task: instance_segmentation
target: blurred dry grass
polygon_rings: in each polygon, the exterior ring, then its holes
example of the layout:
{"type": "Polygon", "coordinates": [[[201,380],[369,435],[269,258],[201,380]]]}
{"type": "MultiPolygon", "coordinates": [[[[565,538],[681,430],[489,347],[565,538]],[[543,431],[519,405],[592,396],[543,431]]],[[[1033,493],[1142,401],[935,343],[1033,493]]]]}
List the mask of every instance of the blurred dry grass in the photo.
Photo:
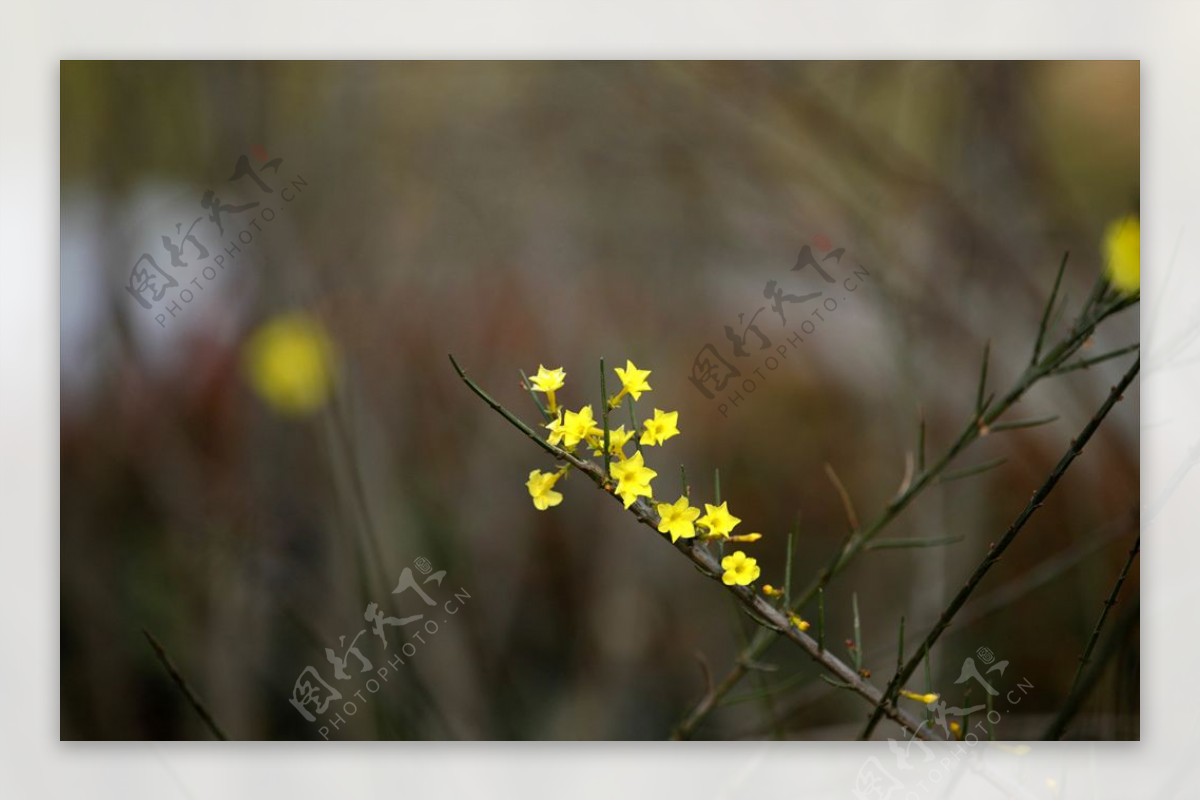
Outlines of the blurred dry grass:
{"type": "MultiPolygon", "coordinates": [[[[1078,306],[1099,270],[1098,237],[1108,219],[1136,209],[1140,177],[1137,63],[64,63],[62,67],[62,737],[69,739],[193,738],[206,735],[142,640],[140,627],[152,630],[234,738],[313,738],[317,732],[287,703],[296,674],[361,626],[362,608],[419,555],[427,557],[473,600],[338,736],[354,738],[662,738],[704,687],[696,653],[724,673],[748,624],[717,590],[580,480],[566,481],[564,505],[539,514],[522,486],[529,470],[547,463],[461,387],[445,358],[452,351],[476,380],[534,420],[516,370],[563,364],[568,405],[599,400],[598,357],[652,368],[653,405],[679,410],[682,434],[653,455],[659,484],[674,492],[680,462],[701,494],[718,466],[729,507],[769,538],[755,547],[769,582],[782,580],[784,533],[799,514],[798,578],[807,579],[843,539],[847,523],[822,465],[833,464],[864,516],[880,509],[900,482],[922,408],[936,453],[969,416],[982,345],[991,340],[993,383],[1006,387],[1023,367],[1062,251],[1072,251],[1065,292],[1078,306]],[[225,180],[235,159],[257,144],[285,159],[281,174],[303,174],[310,187],[205,296],[162,330],[122,289],[142,244],[175,224],[155,211],[225,180]],[[765,280],[789,281],[798,248],[822,234],[870,269],[872,279],[726,419],[686,381],[697,350],[761,303],[765,280]],[[343,356],[336,410],[302,423],[276,417],[251,394],[240,370],[240,346],[261,319],[299,307],[321,316],[343,356]],[[369,527],[381,542],[374,578],[365,586],[355,562],[369,527]]],[[[1061,572],[957,628],[934,656],[938,687],[954,682],[962,658],[987,645],[1037,688],[999,734],[1030,737],[1063,700],[1084,642],[1138,525],[1138,403],[1128,399],[982,591],[1016,591],[1056,555],[1079,553],[1061,572]]],[[[964,463],[1008,456],[1000,470],[933,490],[899,520],[889,536],[965,536],[945,549],[869,553],[830,588],[828,622],[834,642],[850,635],[850,591],[859,592],[868,662],[885,682],[900,614],[921,632],[1093,412],[1121,368],[1112,364],[1048,382],[1023,402],[1022,416],[1061,415],[1053,426],[987,437],[964,463]]],[[[808,663],[778,648],[772,682],[799,677],[774,703],[791,738],[852,737],[862,708],[821,683],[808,663]]],[[[1090,737],[1137,737],[1137,629],[1087,713],[1090,737]]],[[[726,705],[701,733],[709,737],[770,736],[763,704],[726,705]]],[[[1137,340],[1136,312],[1104,330],[1094,353],[1137,340]]]]}

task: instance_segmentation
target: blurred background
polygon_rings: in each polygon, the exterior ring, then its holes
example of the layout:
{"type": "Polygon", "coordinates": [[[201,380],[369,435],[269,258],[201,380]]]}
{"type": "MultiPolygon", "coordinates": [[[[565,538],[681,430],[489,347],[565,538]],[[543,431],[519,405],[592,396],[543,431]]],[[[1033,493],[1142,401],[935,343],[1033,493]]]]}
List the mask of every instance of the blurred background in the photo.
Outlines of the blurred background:
{"type": "MultiPolygon", "coordinates": [[[[149,632],[219,727],[233,739],[662,739],[730,666],[753,628],[721,588],[578,475],[559,483],[564,503],[539,513],[524,486],[530,469],[553,469],[549,458],[470,393],[453,372],[447,353],[499,401],[532,423],[539,417],[518,372],[564,366],[563,404],[599,403],[599,359],[653,370],[637,415],[677,409],[681,435],[647,453],[659,499],[674,500],[685,464],[695,500],[712,499],[714,468],[731,511],[765,539],[748,547],[769,583],[782,584],[787,531],[797,520],[795,582],[806,585],[846,538],[848,519],[825,465],[837,472],[861,519],[874,520],[901,484],[923,414],[930,460],[945,451],[971,416],[984,345],[991,342],[990,387],[1004,392],[1024,370],[1064,250],[1066,310],[1049,335],[1062,334],[1102,270],[1101,235],[1110,220],[1139,211],[1139,72],[1137,62],[803,63],[382,63],[62,62],[61,82],[61,735],[63,739],[201,739],[213,736],[146,639],[149,632]],[[783,358],[733,404],[736,381],[709,397],[690,379],[705,347],[751,374],[762,340],[749,332],[740,360],[725,329],[740,333],[754,320],[783,358]],[[771,280],[786,294],[828,290],[836,311],[785,303],[782,321],[764,290],[771,280]],[[844,247],[828,288],[813,270],[791,271],[806,244],[819,256],[844,247]]],[[[1138,530],[1138,396],[1130,392],[930,656],[931,685],[960,708],[983,702],[981,690],[955,684],[965,659],[985,648],[1009,663],[998,688],[1030,687],[995,728],[998,739],[1036,738],[1065,700],[1077,661],[1138,530]]],[[[954,467],[1006,461],[984,474],[930,487],[883,535],[958,540],[938,547],[865,552],[826,591],[826,636],[843,659],[857,593],[866,667],[881,688],[894,670],[899,617],[915,643],[1020,510],[1129,364],[1123,358],[1039,383],[1010,417],[1059,416],[1051,425],[985,436],[954,467]]],[[[822,682],[814,662],[779,643],[694,733],[700,738],[852,739],[868,710],[863,700],[822,682]]],[[[1109,628],[1125,632],[1110,650],[1105,674],[1067,735],[1101,739],[1138,738],[1139,628],[1112,624],[1138,607],[1136,563],[1109,628]]],[[[1087,352],[1100,353],[1138,341],[1137,308],[1105,323],[1087,352]]]]}

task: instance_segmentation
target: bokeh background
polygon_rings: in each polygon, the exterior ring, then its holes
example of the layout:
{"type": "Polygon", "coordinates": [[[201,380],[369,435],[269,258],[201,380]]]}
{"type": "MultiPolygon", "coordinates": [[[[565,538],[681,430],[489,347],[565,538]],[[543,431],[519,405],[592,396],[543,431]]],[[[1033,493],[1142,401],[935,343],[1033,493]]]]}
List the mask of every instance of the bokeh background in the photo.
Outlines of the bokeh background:
{"type": "MultiPolygon", "coordinates": [[[[297,677],[310,664],[357,705],[330,739],[654,739],[666,737],[713,679],[724,676],[753,624],[672,549],[577,476],[559,485],[567,500],[546,513],[534,510],[523,482],[550,460],[465,389],[446,358],[452,352],[476,382],[531,422],[538,416],[518,372],[563,365],[568,406],[599,402],[599,359],[651,369],[654,391],[638,407],[679,410],[682,435],[648,453],[659,496],[677,496],[681,463],[697,496],[712,495],[714,468],[742,529],[767,535],[750,550],[772,584],[782,582],[786,532],[798,518],[795,576],[805,583],[845,539],[847,518],[825,466],[835,469],[863,519],[874,518],[901,483],[923,413],[930,455],[943,452],[971,414],[983,345],[990,343],[992,388],[1008,388],[1027,363],[1043,306],[1065,250],[1068,309],[1078,308],[1102,269],[1100,238],[1108,221],[1139,210],[1139,72],[1137,62],[972,63],[377,63],[63,62],[61,69],[61,736],[65,739],[187,739],[213,736],[147,643],[149,631],[227,736],[240,739],[319,739],[322,721],[309,722],[289,703],[297,677]],[[791,292],[821,287],[790,269],[803,245],[845,247],[839,278],[860,264],[871,274],[759,386],[724,414],[688,381],[696,354],[708,343],[732,358],[723,329],[762,306],[768,280],[791,292]],[[356,636],[372,601],[397,616],[422,611],[419,599],[390,593],[402,571],[422,558],[446,574],[435,600],[470,595],[373,693],[353,658],[341,683],[323,653],[356,636]],[[254,358],[263,326],[300,319],[327,344],[330,370],[293,357],[302,397],[275,393],[254,358]],[[160,240],[198,217],[210,257],[251,233],[210,281],[193,246],[175,268],[160,240]],[[148,310],[125,287],[142,252],[179,284],[148,310]],[[219,236],[201,199],[210,188],[228,205],[261,204],[226,216],[219,236]],[[235,170],[242,156],[270,192],[235,170]],[[248,229],[265,206],[277,214],[248,229]]],[[[986,646],[1034,689],[997,726],[998,738],[1036,737],[1064,701],[1087,637],[1138,530],[1138,406],[1130,392],[930,657],[934,687],[958,704],[962,661],[986,646]]],[[[887,537],[962,538],[943,547],[871,551],[833,582],[826,596],[827,633],[835,648],[852,634],[851,595],[858,594],[865,662],[881,687],[892,673],[900,615],[915,642],[1023,506],[1124,369],[1123,359],[1044,382],[1012,416],[1059,416],[1050,426],[987,436],[960,459],[963,467],[1006,457],[996,470],[931,488],[887,530],[887,537]]],[[[867,710],[862,700],[823,683],[813,662],[779,644],[696,733],[704,738],[853,738],[867,710]]],[[[1130,625],[1069,737],[1138,738],[1139,630],[1130,625]]],[[[1137,308],[1105,324],[1089,347],[1094,354],[1137,341],[1137,308]]],[[[385,649],[369,630],[358,643],[376,670],[398,654],[393,628],[385,649]]],[[[767,310],[758,320],[776,345],[799,330],[767,310]]],[[[1137,607],[1137,565],[1114,615],[1137,607]]]]}

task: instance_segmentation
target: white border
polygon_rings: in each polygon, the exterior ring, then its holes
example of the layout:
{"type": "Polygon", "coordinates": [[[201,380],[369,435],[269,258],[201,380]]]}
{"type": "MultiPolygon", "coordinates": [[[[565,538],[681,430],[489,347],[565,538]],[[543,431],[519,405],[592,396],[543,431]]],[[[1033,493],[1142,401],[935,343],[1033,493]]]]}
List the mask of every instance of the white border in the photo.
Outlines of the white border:
{"type": "MultiPolygon", "coordinates": [[[[60,744],[58,740],[58,58],[130,58],[1135,58],[1143,60],[1143,295],[1149,303],[1165,297],[1154,319],[1143,312],[1144,352],[1197,314],[1197,191],[1200,186],[1199,4],[1179,2],[848,2],[827,6],[805,2],[426,3],[210,2],[181,4],[109,1],[101,3],[30,2],[6,4],[0,26],[0,265],[5,277],[0,295],[0,510],[4,523],[0,540],[0,697],[5,715],[0,744],[0,793],[22,795],[133,797],[266,795],[292,797],[453,795],[534,797],[651,795],[673,797],[849,796],[864,758],[887,750],[854,744],[145,744],[60,744]],[[1175,262],[1168,292],[1161,264],[1175,262]]],[[[1003,777],[966,774],[955,788],[955,796],[1002,796],[1012,792],[1051,793],[1097,797],[1197,793],[1200,773],[1195,764],[1197,636],[1193,635],[1200,557],[1194,510],[1200,478],[1189,471],[1146,528],[1143,555],[1143,743],[1035,745],[1029,755],[988,758],[1003,777]]],[[[1143,434],[1143,505],[1160,497],[1200,433],[1196,418],[1197,368],[1167,366],[1140,379],[1145,419],[1166,423],[1143,434]]]]}

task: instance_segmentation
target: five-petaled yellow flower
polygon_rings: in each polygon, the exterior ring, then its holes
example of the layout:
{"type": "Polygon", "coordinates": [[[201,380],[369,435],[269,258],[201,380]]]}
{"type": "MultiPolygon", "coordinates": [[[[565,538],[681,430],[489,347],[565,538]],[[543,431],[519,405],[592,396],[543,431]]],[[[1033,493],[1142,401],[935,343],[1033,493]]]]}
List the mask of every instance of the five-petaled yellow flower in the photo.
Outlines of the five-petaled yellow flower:
{"type": "Polygon", "coordinates": [[[709,531],[709,537],[728,537],[734,527],[740,523],[741,519],[730,514],[727,508],[727,502],[723,502],[718,506],[705,503],[706,514],[697,521],[701,525],[705,526],[709,531]]]}
{"type": "Polygon", "coordinates": [[[1130,215],[1113,221],[1106,228],[1103,244],[1106,274],[1113,286],[1122,292],[1132,294],[1139,290],[1140,282],[1140,223],[1138,217],[1130,215]]]}
{"type": "Polygon", "coordinates": [[[739,550],[722,559],[721,566],[725,572],[722,576],[722,582],[728,586],[739,585],[748,585],[754,582],[759,576],[761,572],[756,560],[739,550]]]}
{"type": "Polygon", "coordinates": [[[535,469],[531,471],[526,485],[535,506],[538,510],[544,510],[562,503],[563,495],[553,489],[558,480],[564,475],[563,471],[547,473],[535,469]]]}
{"type": "MultiPolygon", "coordinates": [[[[610,454],[621,459],[625,458],[623,450],[625,446],[634,436],[636,432],[630,431],[626,431],[623,424],[616,429],[610,429],[609,434],[610,454]]],[[[603,431],[595,438],[593,455],[602,457],[603,431]]]]}
{"type": "Polygon", "coordinates": [[[662,445],[665,440],[680,433],[677,427],[678,412],[665,412],[655,407],[653,418],[644,421],[644,431],[640,439],[640,445],[662,445]]]}
{"type": "Polygon", "coordinates": [[[657,472],[645,466],[641,452],[637,451],[630,457],[611,465],[611,475],[619,481],[615,493],[620,496],[624,504],[625,508],[629,508],[637,497],[652,497],[650,481],[657,476],[657,472]]]}
{"type": "Polygon", "coordinates": [[[539,363],[538,373],[530,381],[533,390],[547,394],[548,409],[552,414],[557,411],[557,406],[555,392],[563,387],[565,383],[565,372],[562,367],[549,370],[539,363]]]}
{"type": "Polygon", "coordinates": [[[687,496],[681,496],[674,504],[664,503],[657,505],[657,511],[660,517],[658,529],[662,533],[669,533],[673,543],[682,538],[694,538],[696,534],[694,523],[700,513],[700,509],[689,506],[687,496]]]}
{"type": "Polygon", "coordinates": [[[643,392],[652,391],[647,379],[652,372],[648,370],[639,370],[632,361],[627,359],[626,368],[613,368],[622,383],[622,390],[609,401],[611,409],[617,407],[625,394],[631,396],[636,402],[643,392]]]}
{"type": "Polygon", "coordinates": [[[589,440],[596,436],[602,436],[602,431],[596,424],[591,405],[586,405],[577,412],[566,411],[561,428],[563,446],[569,450],[577,446],[580,441],[589,440]]]}

